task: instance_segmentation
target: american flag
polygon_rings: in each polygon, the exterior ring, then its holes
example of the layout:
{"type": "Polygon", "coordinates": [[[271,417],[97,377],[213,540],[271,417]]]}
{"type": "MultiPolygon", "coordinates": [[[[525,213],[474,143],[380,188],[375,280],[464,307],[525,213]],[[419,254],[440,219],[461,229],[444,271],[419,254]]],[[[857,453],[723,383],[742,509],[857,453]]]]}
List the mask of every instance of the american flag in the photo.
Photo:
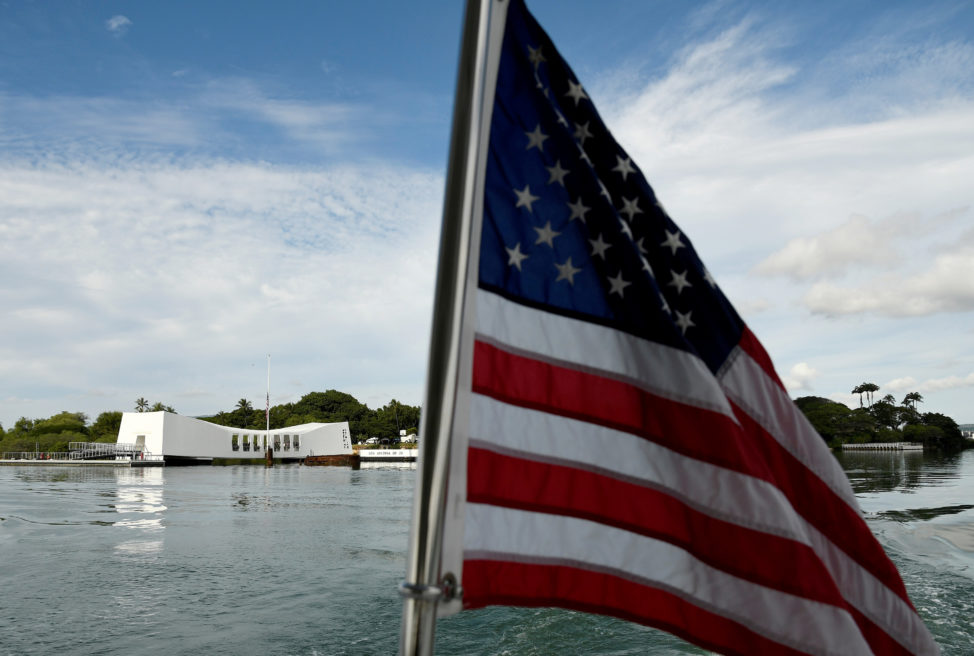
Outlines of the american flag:
{"type": "Polygon", "coordinates": [[[448,516],[446,533],[460,531],[455,550],[446,538],[443,562],[462,557],[463,608],[491,605],[554,606],[607,614],[658,627],[725,654],[938,654],[938,649],[910,601],[898,573],[867,526],[846,477],[818,435],[789,398],[766,352],[722,293],[685,234],[668,215],[638,167],[608,132],[586,91],[520,0],[509,2],[489,130],[477,283],[465,299],[473,320],[472,375],[463,412],[466,449],[450,485],[465,480],[461,520],[448,516]]]}

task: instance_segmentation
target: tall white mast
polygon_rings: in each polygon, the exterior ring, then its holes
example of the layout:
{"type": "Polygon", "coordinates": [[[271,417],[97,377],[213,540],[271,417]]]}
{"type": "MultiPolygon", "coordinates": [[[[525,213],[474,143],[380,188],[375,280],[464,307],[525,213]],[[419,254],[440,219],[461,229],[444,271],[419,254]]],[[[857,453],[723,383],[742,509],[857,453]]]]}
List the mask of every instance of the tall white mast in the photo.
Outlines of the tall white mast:
{"type": "Polygon", "coordinates": [[[269,353],[267,356],[267,385],[266,404],[265,413],[266,429],[269,433],[269,400],[270,378],[270,359],[271,357],[269,353]]]}

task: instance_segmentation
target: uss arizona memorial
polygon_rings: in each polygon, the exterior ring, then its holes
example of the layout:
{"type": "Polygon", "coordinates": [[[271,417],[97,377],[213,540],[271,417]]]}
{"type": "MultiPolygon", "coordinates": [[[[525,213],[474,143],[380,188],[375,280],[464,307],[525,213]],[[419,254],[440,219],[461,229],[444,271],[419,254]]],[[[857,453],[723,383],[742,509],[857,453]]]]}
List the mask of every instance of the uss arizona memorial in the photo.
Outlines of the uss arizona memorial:
{"type": "Polygon", "coordinates": [[[196,461],[205,462],[215,459],[264,459],[268,448],[272,448],[274,457],[281,459],[302,459],[309,456],[347,454],[353,453],[348,422],[302,424],[268,431],[227,427],[164,411],[152,412],[124,412],[116,442],[135,446],[135,451],[163,457],[167,463],[196,461]]]}

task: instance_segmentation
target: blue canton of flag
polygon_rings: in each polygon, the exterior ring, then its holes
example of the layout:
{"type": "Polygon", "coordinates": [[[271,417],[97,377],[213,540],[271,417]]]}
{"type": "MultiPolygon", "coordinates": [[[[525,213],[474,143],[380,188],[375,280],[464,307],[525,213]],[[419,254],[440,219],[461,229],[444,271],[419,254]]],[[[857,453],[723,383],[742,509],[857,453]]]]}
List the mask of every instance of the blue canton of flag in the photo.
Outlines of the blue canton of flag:
{"type": "Polygon", "coordinates": [[[497,293],[577,316],[676,347],[697,351],[713,372],[719,368],[741,337],[744,325],[694,251],[690,241],[666,213],[640,170],[607,130],[585,90],[538,25],[509,19],[497,84],[486,178],[485,216],[480,265],[480,285],[497,293]]]}

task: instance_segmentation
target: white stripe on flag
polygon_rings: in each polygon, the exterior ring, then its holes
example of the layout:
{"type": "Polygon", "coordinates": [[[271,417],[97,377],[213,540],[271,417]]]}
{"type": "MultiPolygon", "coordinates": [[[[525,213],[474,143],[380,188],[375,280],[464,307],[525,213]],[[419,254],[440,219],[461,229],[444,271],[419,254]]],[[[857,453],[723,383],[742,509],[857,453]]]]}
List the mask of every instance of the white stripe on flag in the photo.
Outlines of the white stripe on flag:
{"type": "Polygon", "coordinates": [[[849,613],[841,609],[755,584],[733,576],[699,561],[682,549],[668,543],[583,519],[468,503],[464,544],[465,558],[555,564],[608,573],[640,584],[663,589],[707,610],[737,622],[753,631],[778,642],[818,655],[873,656],[849,613]]]}
{"type": "Polygon", "coordinates": [[[734,419],[734,414],[714,377],[698,357],[681,350],[645,340],[614,329],[538,310],[507,300],[497,294],[477,289],[477,335],[485,342],[504,346],[509,352],[530,354],[533,358],[551,363],[570,362],[575,369],[586,370],[627,383],[664,398],[714,411],[734,419]]]}

